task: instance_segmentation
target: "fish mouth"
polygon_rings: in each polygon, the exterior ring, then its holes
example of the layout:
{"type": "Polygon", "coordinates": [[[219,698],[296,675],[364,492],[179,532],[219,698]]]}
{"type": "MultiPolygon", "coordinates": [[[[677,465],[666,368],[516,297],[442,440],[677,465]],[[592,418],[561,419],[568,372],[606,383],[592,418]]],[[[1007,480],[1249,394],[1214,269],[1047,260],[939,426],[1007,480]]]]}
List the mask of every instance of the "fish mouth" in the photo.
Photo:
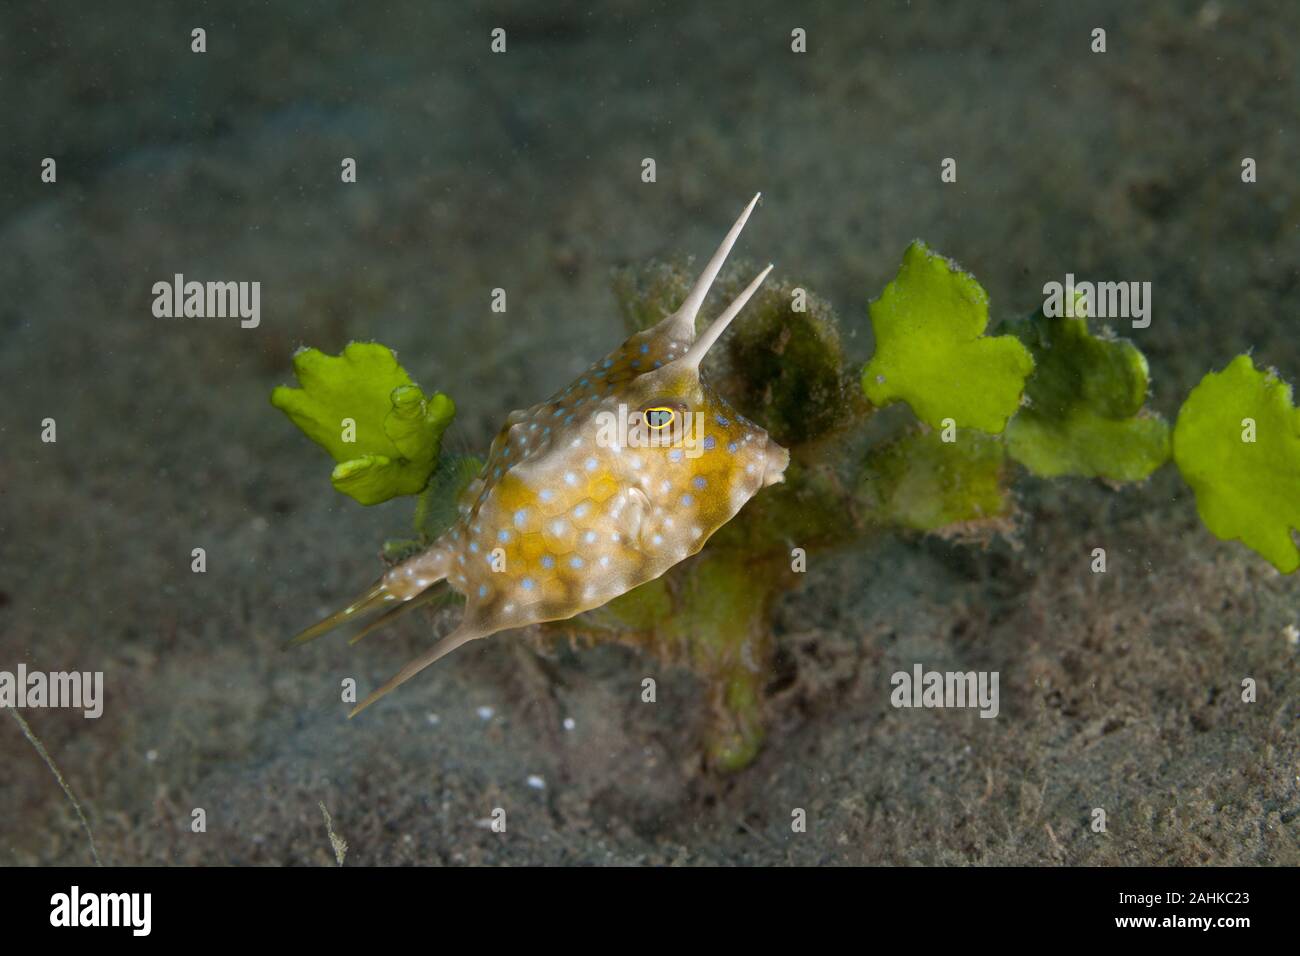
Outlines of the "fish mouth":
{"type": "Polygon", "coordinates": [[[764,447],[763,460],[764,468],[762,480],[762,487],[766,487],[783,481],[785,470],[789,464],[790,456],[787,449],[774,442],[769,440],[764,447]]]}

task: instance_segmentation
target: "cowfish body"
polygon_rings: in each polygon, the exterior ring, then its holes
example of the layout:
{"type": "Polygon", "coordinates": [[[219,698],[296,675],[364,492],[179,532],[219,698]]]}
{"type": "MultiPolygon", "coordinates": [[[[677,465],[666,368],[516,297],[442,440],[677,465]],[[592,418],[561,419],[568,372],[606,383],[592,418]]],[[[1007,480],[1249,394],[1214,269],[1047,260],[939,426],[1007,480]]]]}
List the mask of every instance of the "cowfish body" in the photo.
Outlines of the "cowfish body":
{"type": "Polygon", "coordinates": [[[670,366],[691,344],[650,330],[634,336],[545,402],[512,414],[492,445],[485,467],[464,495],[468,503],[456,524],[421,557],[391,570],[385,583],[395,593],[419,587],[435,567],[466,600],[465,621],[489,633],[572,616],[598,606],[659,575],[695,552],[761,488],[781,478],[788,456],[762,429],[737,414],[696,376],[670,366]],[[693,417],[682,442],[633,447],[618,441],[616,424],[620,417],[632,428],[643,405],[669,399],[693,417]]]}
{"type": "Polygon", "coordinates": [[[706,294],[759,197],[754,196],[679,309],[654,326],[636,334],[544,402],[510,414],[492,444],[484,468],[462,494],[457,521],[424,551],[394,566],[360,599],[299,635],[295,643],[311,639],[367,611],[392,605],[376,624],[414,607],[441,580],[465,596],[465,615],[454,630],[354,708],[355,714],[461,644],[508,629],[567,618],[601,605],[658,576],[697,551],[763,487],[781,480],[790,456],[758,426],[739,415],[699,377],[700,361],[770,272],[770,265],[697,337],[694,321],[706,294]]]}

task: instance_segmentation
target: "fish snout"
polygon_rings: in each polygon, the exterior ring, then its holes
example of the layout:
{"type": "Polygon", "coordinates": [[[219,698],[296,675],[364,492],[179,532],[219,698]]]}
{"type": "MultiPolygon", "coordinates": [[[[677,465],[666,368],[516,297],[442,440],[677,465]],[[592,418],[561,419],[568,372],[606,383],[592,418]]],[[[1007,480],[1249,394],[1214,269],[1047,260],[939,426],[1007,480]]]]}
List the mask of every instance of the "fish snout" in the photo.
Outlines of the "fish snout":
{"type": "Polygon", "coordinates": [[[763,461],[764,467],[762,479],[762,487],[766,487],[783,481],[785,470],[789,463],[790,456],[788,450],[770,439],[766,444],[763,454],[763,461]]]}

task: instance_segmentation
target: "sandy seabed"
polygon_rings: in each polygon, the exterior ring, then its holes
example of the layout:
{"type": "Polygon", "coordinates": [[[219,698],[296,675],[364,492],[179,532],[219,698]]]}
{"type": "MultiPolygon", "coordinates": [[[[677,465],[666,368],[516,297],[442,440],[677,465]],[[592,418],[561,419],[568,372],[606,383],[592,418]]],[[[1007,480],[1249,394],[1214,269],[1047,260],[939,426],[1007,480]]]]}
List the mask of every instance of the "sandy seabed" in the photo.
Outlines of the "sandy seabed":
{"type": "MultiPolygon", "coordinates": [[[[1201,375],[1242,351],[1300,381],[1300,185],[1297,181],[1300,5],[1188,3],[856,5],[852,16],[793,14],[774,4],[715,5],[677,16],[630,1],[600,7],[510,2],[373,14],[365,3],[303,4],[299,12],[239,1],[187,16],[170,4],[14,5],[4,14],[0,220],[0,667],[105,672],[104,716],[30,709],[24,715],[79,798],[107,863],[327,864],[335,860],[320,803],[357,863],[1300,864],[1296,643],[1300,582],[1201,527],[1190,492],[1171,468],[1120,492],[1085,481],[1020,481],[1021,540],[980,550],[899,535],[810,561],[806,582],[776,612],[786,678],[773,690],[770,740],[754,766],[728,777],[705,772],[698,753],[703,690],[693,677],[617,647],[541,652],[519,633],[473,644],[351,723],[337,691],[344,676],[370,688],[434,639],[429,622],[411,619],[355,649],[336,639],[283,655],[279,641],[374,578],[380,542],[404,530],[408,504],[362,509],[329,489],[326,459],[267,404],[300,343],[335,351],[354,338],[391,344],[418,381],[457,398],[456,448],[482,450],[507,412],[548,395],[621,338],[609,270],[660,256],[705,255],[754,191],[765,195],[737,250],[830,299],[858,362],[871,352],[866,310],[915,236],[962,263],[990,291],[994,319],[1032,311],[1046,282],[1076,275],[1153,283],[1153,324],[1133,336],[1152,364],[1152,407],[1169,417],[1201,375]],[[891,708],[889,675],[921,661],[928,669],[999,671],[1000,714],[891,708]],[[262,321],[155,319],[150,287],[175,275],[261,282],[262,321]],[[490,289],[509,286],[510,312],[489,311],[490,289]],[[655,673],[660,703],[641,704],[640,681],[655,673]],[[958,158],[958,183],[939,183],[941,158],[958,158]],[[358,183],[339,183],[341,157],[357,158],[358,183]],[[509,810],[506,835],[483,825],[497,806],[509,810]],[[1107,575],[1088,572],[1094,546],[1111,555],[1107,575]],[[58,158],[58,184],[38,180],[44,156],[58,158]],[[189,52],[192,27],[207,28],[208,53],[189,52]],[[488,52],[494,26],[507,28],[508,53],[488,52]],[[808,30],[808,54],[788,50],[794,26],[808,30]],[[1257,159],[1258,183],[1240,182],[1241,157],[1257,159]],[[1088,52],[1095,26],[1108,30],[1108,52],[1088,52]],[[657,183],[641,182],[642,158],[656,158],[657,183]],[[206,549],[207,573],[190,572],[193,548],[206,549]],[[793,809],[807,810],[807,833],[791,833],[793,809]],[[1258,701],[1241,703],[1244,677],[1258,682],[1258,701]],[[40,441],[44,418],[57,421],[57,443],[40,441]]],[[[30,743],[6,715],[0,725],[0,864],[86,863],[90,853],[75,811],[30,743]]]]}

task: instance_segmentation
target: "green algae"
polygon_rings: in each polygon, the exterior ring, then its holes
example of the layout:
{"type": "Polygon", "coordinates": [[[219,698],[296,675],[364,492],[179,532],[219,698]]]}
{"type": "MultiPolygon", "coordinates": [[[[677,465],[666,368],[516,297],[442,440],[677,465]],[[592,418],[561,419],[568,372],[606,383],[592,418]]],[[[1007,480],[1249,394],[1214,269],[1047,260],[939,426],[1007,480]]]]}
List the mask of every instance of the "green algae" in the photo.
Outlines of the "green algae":
{"type": "Polygon", "coordinates": [[[973,277],[917,240],[907,248],[898,275],[868,308],[876,339],[876,352],[862,370],[861,383],[867,398],[878,406],[898,400],[906,401],[918,418],[937,429],[950,420],[959,426],[998,434],[1019,407],[1025,384],[1035,364],[1029,350],[1013,336],[984,336],[988,321],[988,295],[973,277]]]}
{"type": "Polygon", "coordinates": [[[1249,355],[1239,355],[1222,371],[1208,373],[1189,395],[1180,410],[1174,430],[1174,458],[1183,477],[1195,492],[1198,513],[1206,527],[1222,540],[1238,540],[1267,559],[1283,574],[1300,569],[1300,551],[1291,532],[1300,529],[1300,411],[1292,404],[1292,389],[1273,372],[1256,369],[1249,355]]]}
{"type": "Polygon", "coordinates": [[[311,348],[298,350],[293,359],[294,370],[301,388],[279,387],[272,392],[271,403],[285,413],[304,434],[326,450],[337,463],[330,477],[335,488],[362,504],[371,506],[401,495],[417,494],[425,487],[437,464],[442,434],[454,418],[455,406],[449,397],[438,392],[427,398],[397,361],[391,349],[375,343],[351,343],[336,357],[311,348]]]}
{"type": "Polygon", "coordinates": [[[1076,305],[1075,316],[1048,318],[1040,310],[1026,319],[1002,323],[1000,330],[1014,335],[1029,348],[1036,365],[1026,387],[1026,404],[1006,426],[1007,452],[1036,476],[1049,478],[1069,475],[1101,478],[1116,482],[1143,481],[1170,457],[1169,425],[1144,408],[1150,383],[1147,360],[1131,341],[1090,334],[1087,320],[1076,305]]]}

